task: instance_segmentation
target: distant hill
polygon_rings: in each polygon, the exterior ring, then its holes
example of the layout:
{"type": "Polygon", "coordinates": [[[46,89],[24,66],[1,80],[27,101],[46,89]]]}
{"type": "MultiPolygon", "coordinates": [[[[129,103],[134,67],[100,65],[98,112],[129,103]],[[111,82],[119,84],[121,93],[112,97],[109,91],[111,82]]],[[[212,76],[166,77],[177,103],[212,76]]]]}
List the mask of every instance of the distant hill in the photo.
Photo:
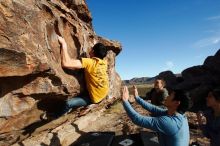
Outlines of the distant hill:
{"type": "Polygon", "coordinates": [[[142,77],[138,78],[133,78],[130,80],[123,80],[123,84],[125,85],[129,85],[133,84],[137,85],[138,84],[152,84],[154,82],[155,78],[156,77],[142,77]]]}
{"type": "MultiPolygon", "coordinates": [[[[136,77],[129,80],[123,80],[123,85],[130,85],[135,84],[133,85],[144,84],[150,84],[154,83],[155,80],[157,76],[153,77],[138,77],[140,78],[136,77]]],[[[177,77],[180,77],[182,75],[180,74],[173,74],[177,77]]]]}

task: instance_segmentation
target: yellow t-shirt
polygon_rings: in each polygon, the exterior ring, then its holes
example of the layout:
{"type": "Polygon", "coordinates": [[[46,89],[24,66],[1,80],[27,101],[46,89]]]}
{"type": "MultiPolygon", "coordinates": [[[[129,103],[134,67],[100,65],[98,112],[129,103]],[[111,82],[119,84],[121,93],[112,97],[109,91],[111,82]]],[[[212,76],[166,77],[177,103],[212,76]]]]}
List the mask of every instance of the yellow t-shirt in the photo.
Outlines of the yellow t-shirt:
{"type": "Polygon", "coordinates": [[[93,103],[97,103],[99,102],[107,96],[109,89],[109,84],[107,72],[107,61],[94,57],[92,58],[82,58],[82,66],[85,70],[85,76],[87,88],[90,95],[91,100],[93,103]]]}

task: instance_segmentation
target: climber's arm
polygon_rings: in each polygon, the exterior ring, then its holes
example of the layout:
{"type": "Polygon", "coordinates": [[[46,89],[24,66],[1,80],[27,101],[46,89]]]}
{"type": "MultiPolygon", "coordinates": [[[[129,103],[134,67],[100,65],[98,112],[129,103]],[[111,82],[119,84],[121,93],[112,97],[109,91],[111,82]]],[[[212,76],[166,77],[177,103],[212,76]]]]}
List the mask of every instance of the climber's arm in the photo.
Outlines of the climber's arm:
{"type": "Polygon", "coordinates": [[[63,37],[58,36],[58,39],[61,44],[61,61],[62,67],[72,69],[78,69],[82,68],[82,64],[80,60],[76,59],[72,59],[69,55],[68,53],[67,46],[66,42],[63,37]]]}

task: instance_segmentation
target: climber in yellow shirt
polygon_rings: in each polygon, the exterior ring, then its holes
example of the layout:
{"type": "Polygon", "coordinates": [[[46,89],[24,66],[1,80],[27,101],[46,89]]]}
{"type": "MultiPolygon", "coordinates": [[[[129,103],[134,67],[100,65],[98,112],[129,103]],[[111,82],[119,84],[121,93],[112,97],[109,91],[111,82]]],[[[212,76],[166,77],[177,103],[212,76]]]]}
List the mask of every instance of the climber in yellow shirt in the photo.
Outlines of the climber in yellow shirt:
{"type": "Polygon", "coordinates": [[[107,70],[107,61],[103,59],[105,58],[107,54],[107,49],[102,43],[98,43],[94,45],[89,54],[91,58],[82,58],[81,60],[73,59],[69,56],[67,49],[67,45],[65,39],[62,37],[58,36],[58,39],[61,45],[61,57],[62,67],[74,70],[84,68],[86,84],[89,95],[89,97],[74,97],[66,101],[64,111],[62,111],[62,114],[66,113],[69,109],[88,105],[94,103],[98,103],[102,101],[107,95],[109,90],[109,84],[107,70]]]}

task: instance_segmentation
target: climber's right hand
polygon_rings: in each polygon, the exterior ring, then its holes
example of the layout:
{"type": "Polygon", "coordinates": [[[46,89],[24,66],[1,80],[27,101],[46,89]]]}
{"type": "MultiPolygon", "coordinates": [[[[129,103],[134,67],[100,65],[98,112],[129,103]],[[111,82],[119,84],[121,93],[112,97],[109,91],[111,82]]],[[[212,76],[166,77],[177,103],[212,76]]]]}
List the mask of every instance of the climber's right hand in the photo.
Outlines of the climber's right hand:
{"type": "Polygon", "coordinates": [[[66,42],[64,38],[58,35],[57,36],[58,40],[61,44],[62,46],[66,46],[67,45],[66,42]]]}

